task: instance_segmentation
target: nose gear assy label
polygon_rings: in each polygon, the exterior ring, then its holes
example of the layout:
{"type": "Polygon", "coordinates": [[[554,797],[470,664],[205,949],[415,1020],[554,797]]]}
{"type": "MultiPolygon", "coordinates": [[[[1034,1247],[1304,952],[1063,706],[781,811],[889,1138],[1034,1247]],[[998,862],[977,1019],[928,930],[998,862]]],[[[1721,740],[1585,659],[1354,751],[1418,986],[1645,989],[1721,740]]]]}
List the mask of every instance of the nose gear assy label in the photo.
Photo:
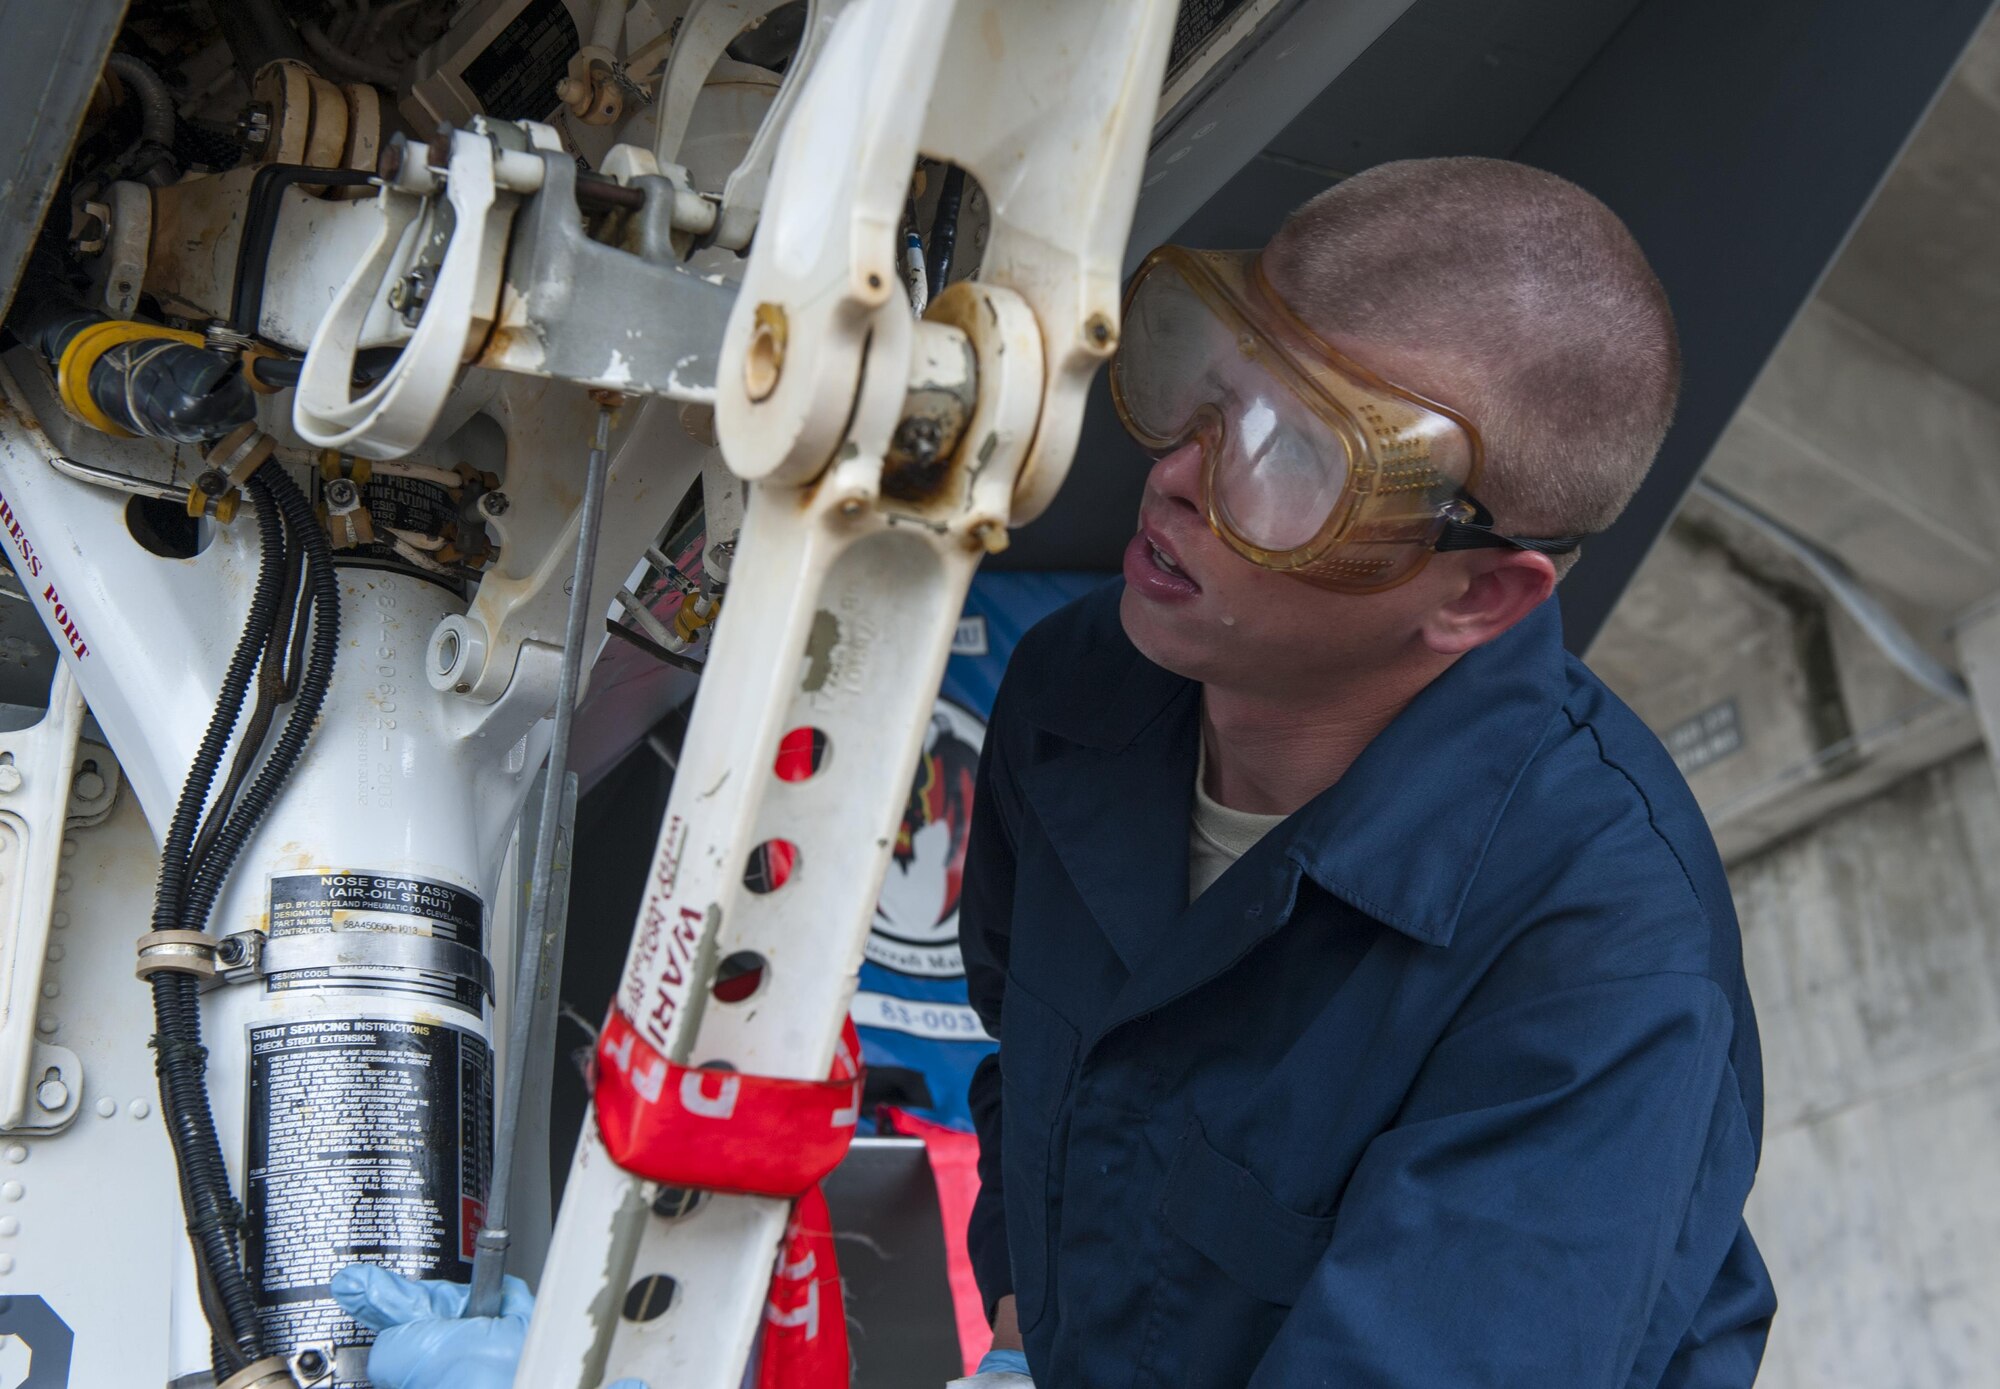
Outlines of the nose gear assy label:
{"type": "Polygon", "coordinates": [[[477,896],[451,884],[414,876],[344,871],[277,875],[271,879],[269,895],[269,938],[266,948],[266,988],[274,993],[300,988],[332,988],[396,993],[445,1000],[478,1015],[491,991],[490,967],[482,952],[484,905],[477,896]]]}
{"type": "Polygon", "coordinates": [[[492,1164],[492,1072],[489,1046],[473,1031],[438,1023],[356,1016],[250,1027],[247,1217],[248,1268],[258,1289],[266,1337],[287,1352],[315,1346],[331,1354],[340,1388],[365,1385],[365,1347],[372,1337],[332,1301],[329,1284],[335,1272],[353,1262],[373,1262],[413,1277],[469,1281],[474,1239],[482,1224],[492,1164]]]}

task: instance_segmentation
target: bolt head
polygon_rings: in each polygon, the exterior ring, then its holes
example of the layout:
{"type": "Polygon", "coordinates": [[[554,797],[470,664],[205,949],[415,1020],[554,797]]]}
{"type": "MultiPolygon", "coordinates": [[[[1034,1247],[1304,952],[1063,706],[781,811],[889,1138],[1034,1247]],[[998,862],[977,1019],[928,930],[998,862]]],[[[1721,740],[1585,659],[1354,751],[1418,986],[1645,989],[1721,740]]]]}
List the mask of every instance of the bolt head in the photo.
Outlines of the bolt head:
{"type": "Polygon", "coordinates": [[[0,792],[12,792],[18,790],[23,783],[23,776],[19,769],[10,765],[0,765],[0,792]]]}
{"type": "Polygon", "coordinates": [[[496,517],[506,514],[510,505],[510,500],[504,492],[492,491],[484,494],[480,500],[481,510],[489,516],[496,517]]]}
{"type": "Polygon", "coordinates": [[[60,1112],[68,1104],[70,1092],[65,1082],[57,1078],[51,1078],[43,1081],[37,1088],[36,1095],[37,1104],[45,1111],[52,1113],[60,1112]]]}
{"type": "Polygon", "coordinates": [[[891,442],[891,450],[906,457],[911,463],[924,464],[934,461],[942,451],[945,433],[943,425],[935,419],[919,416],[909,416],[898,424],[891,442]]]}
{"type": "Polygon", "coordinates": [[[106,782],[101,773],[91,770],[77,772],[73,782],[73,791],[78,798],[87,801],[93,801],[102,796],[106,789],[106,782]]]}
{"type": "Polygon", "coordinates": [[[352,479],[336,478],[325,483],[324,495],[329,506],[341,509],[350,508],[357,503],[359,496],[358,489],[352,479]]]}
{"type": "Polygon", "coordinates": [[[231,967],[242,964],[246,955],[242,940],[228,938],[218,943],[216,954],[218,962],[231,967]]]}

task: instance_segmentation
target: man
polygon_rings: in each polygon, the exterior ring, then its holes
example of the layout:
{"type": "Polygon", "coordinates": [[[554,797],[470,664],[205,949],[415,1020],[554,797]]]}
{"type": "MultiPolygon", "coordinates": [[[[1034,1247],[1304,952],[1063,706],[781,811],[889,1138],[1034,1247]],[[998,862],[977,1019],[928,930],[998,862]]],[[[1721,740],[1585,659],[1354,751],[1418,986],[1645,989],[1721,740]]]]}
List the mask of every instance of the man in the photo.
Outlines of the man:
{"type": "Polygon", "coordinates": [[[1113,385],[1127,426],[1155,454],[1122,582],[1048,619],[1018,647],[994,709],[980,776],[960,921],[972,999],[1001,1048],[973,1082],[983,1183],[969,1242],[996,1331],[992,1370],[1024,1370],[1043,1386],[1744,1386],[1754,1379],[1775,1298],[1742,1218],[1762,1123],[1759,1056],[1726,881],[1696,806],[1655,738],[1563,647],[1552,590],[1577,541],[1609,525],[1638,486],[1665,432],[1678,388],[1677,345],[1664,295],[1622,223],[1582,189],[1518,164],[1462,159],[1389,164],[1345,181],[1295,213],[1259,257],[1156,252],[1131,288],[1113,385]]]}
{"type": "MultiPolygon", "coordinates": [[[[1131,288],[1113,384],[1126,424],[1155,454],[1123,580],[1043,622],[1019,646],[995,706],[982,761],[960,914],[972,999],[1001,1047],[973,1083],[983,1182],[968,1241],[996,1331],[982,1381],[1053,1386],[1531,1386],[1535,1389],[1732,1389],[1752,1383],[1775,1298],[1741,1216],[1760,1142],[1762,1076],[1727,885],[1697,808],[1656,740],[1563,648],[1551,590],[1583,537],[1607,527],[1642,480],[1678,393],[1678,353],[1665,297],[1623,225],[1588,194],[1548,174],[1493,160],[1388,164],[1346,181],[1297,212],[1259,257],[1156,252],[1131,288]]],[[[335,1290],[384,1337],[370,1371],[393,1389],[443,1389],[409,1364],[449,1365],[470,1323],[439,1323],[394,1279],[352,1271],[335,1290]]]]}

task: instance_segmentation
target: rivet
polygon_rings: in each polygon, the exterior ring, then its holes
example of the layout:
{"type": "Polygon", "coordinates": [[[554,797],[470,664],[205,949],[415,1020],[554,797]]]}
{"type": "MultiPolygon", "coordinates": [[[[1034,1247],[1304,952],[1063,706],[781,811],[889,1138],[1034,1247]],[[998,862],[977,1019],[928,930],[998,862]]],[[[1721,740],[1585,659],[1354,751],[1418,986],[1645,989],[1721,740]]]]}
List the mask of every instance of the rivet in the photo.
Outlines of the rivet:
{"type": "Polygon", "coordinates": [[[60,995],[60,986],[58,982],[52,980],[44,983],[42,991],[44,997],[53,999],[60,995]]]}
{"type": "Polygon", "coordinates": [[[5,1151],[5,1158],[9,1163],[18,1164],[26,1161],[29,1154],[25,1145],[17,1143],[8,1145],[5,1151]]]}
{"type": "Polygon", "coordinates": [[[110,1118],[116,1114],[118,1107],[116,1101],[108,1097],[101,1098],[96,1104],[96,1111],[101,1117],[110,1118]]]}
{"type": "Polygon", "coordinates": [[[37,1021],[37,1030],[44,1034],[51,1034],[57,1031],[59,1026],[59,1020],[53,1014],[42,1014],[37,1021]]]}
{"type": "Polygon", "coordinates": [[[0,1236],[9,1237],[19,1234],[20,1222],[15,1216],[0,1217],[0,1236]]]}
{"type": "Polygon", "coordinates": [[[52,926],[57,929],[66,928],[70,923],[70,914],[64,911],[57,911],[52,914],[51,921],[52,926]]]}
{"type": "Polygon", "coordinates": [[[129,1103],[128,1111],[134,1119],[143,1120],[149,1117],[151,1111],[149,1102],[142,1098],[136,1098],[129,1103]]]}
{"type": "Polygon", "coordinates": [[[20,1201],[25,1195],[25,1187],[21,1182],[11,1180],[0,1185],[0,1198],[11,1202],[20,1201]]]}

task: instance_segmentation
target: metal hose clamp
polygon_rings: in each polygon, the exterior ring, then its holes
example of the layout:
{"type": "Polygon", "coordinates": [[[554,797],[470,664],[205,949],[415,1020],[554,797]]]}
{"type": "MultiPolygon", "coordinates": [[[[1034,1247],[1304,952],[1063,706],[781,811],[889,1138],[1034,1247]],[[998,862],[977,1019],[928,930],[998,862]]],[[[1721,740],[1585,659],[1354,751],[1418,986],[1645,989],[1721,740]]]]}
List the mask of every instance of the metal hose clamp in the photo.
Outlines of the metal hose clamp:
{"type": "Polygon", "coordinates": [[[157,973],[177,971],[204,981],[216,978],[216,940],[204,932],[184,930],[154,931],[140,937],[137,948],[138,958],[134,974],[144,981],[157,973]]]}
{"type": "Polygon", "coordinates": [[[271,1356],[260,1360],[246,1367],[222,1382],[216,1389],[297,1389],[298,1383],[286,1361],[280,1356],[271,1356]]]}

